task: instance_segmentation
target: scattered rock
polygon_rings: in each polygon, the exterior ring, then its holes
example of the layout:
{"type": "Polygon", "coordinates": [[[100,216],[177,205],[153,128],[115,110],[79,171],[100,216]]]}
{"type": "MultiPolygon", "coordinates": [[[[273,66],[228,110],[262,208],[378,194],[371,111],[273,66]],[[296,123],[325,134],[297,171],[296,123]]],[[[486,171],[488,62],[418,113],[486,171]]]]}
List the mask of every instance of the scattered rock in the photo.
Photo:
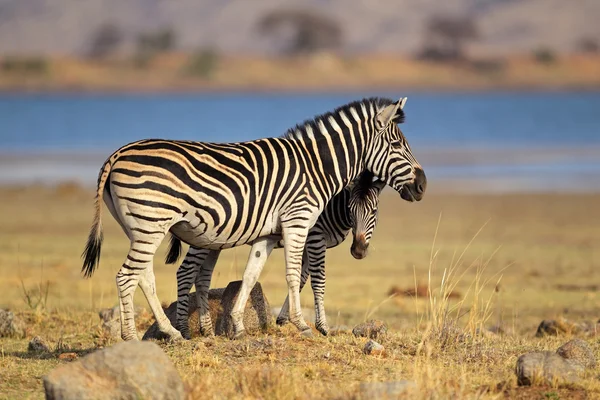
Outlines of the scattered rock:
{"type": "Polygon", "coordinates": [[[579,380],[580,375],[583,371],[583,367],[577,363],[571,362],[555,352],[535,352],[524,354],[517,360],[516,369],[517,380],[520,386],[527,386],[541,384],[570,384],[575,383],[579,380]]]}
{"type": "Polygon", "coordinates": [[[358,325],[353,328],[352,333],[357,337],[367,337],[373,339],[375,339],[387,333],[387,325],[383,321],[377,320],[372,320],[358,325]]]}
{"type": "Polygon", "coordinates": [[[28,351],[31,352],[37,353],[50,352],[50,347],[48,343],[42,338],[38,336],[36,336],[29,342],[28,347],[28,351]]]}
{"type": "Polygon", "coordinates": [[[564,358],[580,364],[585,368],[594,368],[597,364],[594,353],[588,343],[583,340],[579,339],[575,339],[568,342],[563,345],[557,350],[557,354],[564,358]]]}
{"type": "Polygon", "coordinates": [[[0,337],[23,337],[24,333],[24,325],[11,311],[0,309],[0,337]]]}
{"type": "MultiPolygon", "coordinates": [[[[233,330],[231,324],[230,313],[241,285],[241,281],[230,282],[226,288],[213,289],[209,290],[209,311],[215,335],[227,335],[232,334],[233,330]]],[[[267,300],[262,291],[261,285],[257,282],[251,293],[244,312],[243,322],[247,333],[251,334],[261,332],[269,327],[273,326],[273,318],[269,311],[271,309],[267,300]]],[[[195,292],[189,294],[188,324],[189,324],[191,338],[201,337],[199,326],[199,318],[195,292]]],[[[143,337],[143,340],[154,339],[165,339],[164,335],[159,331],[156,321],[146,332],[143,337]]],[[[177,317],[176,312],[177,306],[177,302],[173,302],[165,311],[167,317],[175,327],[177,317]]]]}
{"type": "Polygon", "coordinates": [[[361,383],[360,386],[360,390],[361,398],[369,399],[390,398],[396,398],[401,395],[405,394],[417,388],[415,381],[401,380],[403,381],[387,382],[361,383]]]}
{"type": "Polygon", "coordinates": [[[78,357],[77,353],[69,352],[67,353],[62,353],[57,357],[61,360],[66,361],[73,361],[77,359],[78,357]]]}
{"type": "Polygon", "coordinates": [[[536,337],[551,336],[555,336],[565,334],[571,334],[576,333],[580,330],[576,325],[562,318],[557,320],[543,320],[537,328],[536,337]]]}
{"type": "Polygon", "coordinates": [[[50,400],[59,399],[63,400],[91,398],[97,399],[136,398],[169,399],[183,399],[185,395],[184,385],[177,371],[169,359],[156,343],[133,341],[127,341],[92,353],[78,361],[62,365],[53,370],[43,378],[46,398],[50,400]]]}
{"type": "Polygon", "coordinates": [[[363,353],[369,355],[383,355],[385,351],[385,347],[378,343],[373,340],[369,340],[365,345],[363,349],[363,353]]]}
{"type": "MultiPolygon", "coordinates": [[[[106,308],[99,311],[99,316],[102,322],[102,329],[112,338],[116,340],[121,340],[121,331],[120,310],[118,305],[111,308],[106,308]]],[[[134,318],[138,317],[143,309],[140,307],[134,307],[134,318]]]]}

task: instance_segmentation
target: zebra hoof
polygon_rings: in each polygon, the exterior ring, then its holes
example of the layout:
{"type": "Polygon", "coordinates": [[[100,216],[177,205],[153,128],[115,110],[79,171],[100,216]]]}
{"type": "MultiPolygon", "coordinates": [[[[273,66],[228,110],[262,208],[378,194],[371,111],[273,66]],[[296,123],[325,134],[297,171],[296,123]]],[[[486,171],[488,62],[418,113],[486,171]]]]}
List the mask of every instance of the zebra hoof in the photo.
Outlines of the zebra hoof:
{"type": "Polygon", "coordinates": [[[314,336],[314,335],[311,328],[308,328],[301,332],[301,336],[309,338],[313,338],[314,336]]]}
{"type": "Polygon", "coordinates": [[[170,343],[174,343],[181,342],[186,340],[182,335],[180,332],[175,330],[175,332],[173,333],[168,334],[168,342],[170,343]]]}
{"type": "Polygon", "coordinates": [[[328,336],[329,332],[329,327],[325,326],[323,327],[317,327],[317,330],[324,336],[328,336]]]}
{"type": "Polygon", "coordinates": [[[240,340],[244,338],[245,338],[246,334],[245,330],[241,330],[241,331],[235,333],[233,337],[233,340],[240,340]]]}
{"type": "Polygon", "coordinates": [[[282,326],[288,323],[290,318],[278,317],[276,321],[276,324],[280,326],[282,326]]]}

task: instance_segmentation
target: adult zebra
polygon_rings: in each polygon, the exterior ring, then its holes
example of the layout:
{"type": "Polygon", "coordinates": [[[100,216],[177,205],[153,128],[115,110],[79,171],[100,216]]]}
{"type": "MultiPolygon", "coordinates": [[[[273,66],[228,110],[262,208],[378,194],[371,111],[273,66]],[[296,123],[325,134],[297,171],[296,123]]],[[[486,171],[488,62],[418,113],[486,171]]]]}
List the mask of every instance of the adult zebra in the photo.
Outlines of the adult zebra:
{"type": "MultiPolygon", "coordinates": [[[[315,325],[318,331],[325,335],[329,332],[324,305],[325,277],[325,261],[326,249],[335,247],[342,243],[352,230],[353,238],[351,253],[355,259],[364,259],[377,222],[379,195],[385,184],[380,180],[373,181],[373,173],[366,171],[329,201],[313,227],[309,230],[303,258],[300,286],[301,292],[310,274],[315,306],[315,325]]],[[[214,335],[208,307],[208,293],[214,268],[220,252],[219,250],[198,249],[190,246],[185,258],[177,270],[177,320],[175,326],[186,339],[190,337],[188,320],[189,294],[191,288],[195,283],[201,335],[210,336],[214,335]]],[[[166,260],[168,264],[176,262],[181,251],[181,241],[172,236],[166,260]]],[[[281,325],[288,322],[289,297],[287,296],[276,322],[281,325]]],[[[281,239],[274,248],[283,248],[284,244],[281,239]]]]}
{"type": "Polygon", "coordinates": [[[289,130],[284,137],[263,139],[240,143],[209,143],[153,139],[143,140],[125,145],[106,160],[99,173],[94,220],[84,252],[83,274],[89,278],[98,264],[102,239],[101,226],[101,199],[129,237],[131,245],[129,252],[116,277],[118,289],[123,340],[137,339],[133,313],[133,295],[139,283],[153,312],[160,330],[172,339],[182,339],[181,334],[169,322],[156,295],[153,259],[156,250],[168,232],[194,247],[218,250],[253,242],[249,263],[244,273],[243,284],[231,314],[237,338],[243,334],[242,313],[250,291],[258,278],[261,267],[276,243],[271,235],[283,236],[290,307],[290,321],[303,333],[311,332],[301,314],[299,292],[302,257],[308,232],[329,200],[366,169],[398,191],[406,201],[421,200],[426,188],[426,177],[397,124],[404,119],[403,107],[407,98],[394,102],[388,99],[372,98],[348,104],[289,130]]]}

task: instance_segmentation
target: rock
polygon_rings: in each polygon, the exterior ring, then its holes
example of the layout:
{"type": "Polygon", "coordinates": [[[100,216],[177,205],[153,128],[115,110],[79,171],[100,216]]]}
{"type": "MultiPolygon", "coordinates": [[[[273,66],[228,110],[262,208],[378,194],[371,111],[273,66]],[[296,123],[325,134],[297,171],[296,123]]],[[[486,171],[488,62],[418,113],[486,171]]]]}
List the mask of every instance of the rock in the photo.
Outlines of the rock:
{"type": "Polygon", "coordinates": [[[0,309],[0,337],[24,337],[24,331],[23,324],[11,311],[0,309]]]}
{"type": "Polygon", "coordinates": [[[169,359],[156,343],[133,341],[128,341],[100,350],[88,355],[80,360],[60,365],[43,378],[46,399],[50,400],[89,399],[143,398],[162,399],[185,399],[185,392],[184,385],[177,371],[169,359]]]}
{"type": "Polygon", "coordinates": [[[543,320],[538,327],[536,334],[536,337],[542,337],[547,335],[551,336],[555,336],[570,333],[578,333],[579,329],[576,325],[562,318],[557,320],[543,320]]]}
{"type": "Polygon", "coordinates": [[[28,351],[31,352],[38,353],[51,352],[50,347],[48,343],[42,338],[38,336],[36,336],[29,342],[28,347],[28,351]]]}
{"type": "MultiPolygon", "coordinates": [[[[241,285],[241,281],[230,282],[226,288],[213,289],[209,290],[209,311],[214,331],[216,335],[228,335],[232,333],[230,313],[241,285]]],[[[267,328],[273,326],[273,318],[269,312],[270,308],[268,301],[264,295],[261,287],[258,281],[252,290],[244,312],[243,322],[247,333],[252,334],[264,331],[267,328]]],[[[197,309],[196,295],[194,291],[189,296],[188,324],[189,324],[191,338],[200,337],[199,322],[199,317],[197,309]]],[[[143,340],[154,339],[164,339],[164,337],[158,329],[158,325],[155,322],[146,332],[143,337],[143,340]]],[[[164,312],[175,327],[177,302],[173,302],[164,312]]]]}
{"type": "Polygon", "coordinates": [[[572,362],[562,357],[555,352],[535,352],[524,354],[517,360],[516,369],[517,380],[520,386],[525,386],[541,384],[572,384],[578,381],[583,370],[583,367],[577,363],[572,362]]]}
{"type": "MultiPolygon", "coordinates": [[[[244,313],[243,321],[246,333],[251,334],[261,332],[273,326],[273,318],[270,312],[271,308],[259,282],[257,282],[251,292],[244,313]]],[[[240,288],[243,281],[235,281],[229,283],[222,295],[221,302],[222,312],[215,321],[215,334],[233,337],[233,326],[230,314],[232,310],[240,288]]]]}
{"type": "Polygon", "coordinates": [[[387,325],[383,321],[375,320],[371,320],[369,321],[358,325],[353,328],[352,333],[357,337],[367,337],[373,339],[375,339],[387,333],[387,325]]]}
{"type": "MultiPolygon", "coordinates": [[[[189,293],[188,304],[188,324],[190,331],[191,338],[199,337],[201,336],[199,328],[199,316],[197,308],[196,292],[189,293]]],[[[215,289],[210,289],[208,294],[209,310],[214,331],[217,316],[222,313],[221,300],[225,288],[219,288],[215,289]]],[[[167,338],[167,336],[161,333],[158,328],[158,324],[154,322],[145,333],[142,340],[147,340],[151,339],[162,340],[167,338]]],[[[177,311],[177,300],[169,305],[169,307],[165,309],[165,313],[172,325],[176,327],[177,311]]]]}
{"type": "MultiPolygon", "coordinates": [[[[116,340],[121,339],[121,331],[120,310],[118,305],[111,308],[106,308],[99,311],[99,316],[102,322],[102,329],[112,338],[116,340]]],[[[134,318],[138,317],[143,309],[140,307],[134,307],[134,318]]]]}
{"type": "Polygon", "coordinates": [[[403,381],[385,382],[363,383],[360,384],[360,397],[367,399],[392,398],[396,398],[399,396],[416,389],[417,385],[414,381],[402,380],[403,381]]]}
{"type": "Polygon", "coordinates": [[[383,355],[385,351],[385,347],[378,343],[373,340],[369,340],[365,345],[363,349],[363,353],[369,355],[383,355]]]}
{"type": "Polygon", "coordinates": [[[585,368],[594,368],[597,364],[594,353],[589,345],[586,341],[579,339],[575,339],[568,342],[563,345],[557,350],[557,354],[564,358],[580,364],[585,368]]]}

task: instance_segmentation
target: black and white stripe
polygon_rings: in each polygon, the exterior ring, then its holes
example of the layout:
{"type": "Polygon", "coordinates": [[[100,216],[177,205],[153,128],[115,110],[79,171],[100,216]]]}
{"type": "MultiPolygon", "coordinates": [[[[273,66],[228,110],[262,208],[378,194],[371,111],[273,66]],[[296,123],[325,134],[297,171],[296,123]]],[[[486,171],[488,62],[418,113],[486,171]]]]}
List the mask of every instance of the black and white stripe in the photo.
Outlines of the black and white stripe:
{"type": "Polygon", "coordinates": [[[104,199],[110,212],[123,228],[131,243],[130,250],[117,275],[123,340],[137,339],[133,315],[133,294],[139,284],[154,314],[161,331],[176,340],[183,337],[168,321],[156,295],[152,258],[167,232],[196,248],[216,250],[252,243],[252,250],[243,279],[243,284],[231,315],[237,336],[243,335],[242,313],[250,291],[257,279],[263,264],[275,245],[274,235],[283,237],[290,308],[290,321],[303,333],[311,332],[300,312],[299,288],[303,253],[309,230],[315,223],[328,201],[366,169],[399,192],[405,200],[413,201],[422,199],[426,185],[425,174],[413,155],[397,124],[403,120],[405,99],[395,102],[388,99],[372,98],[348,104],[291,129],[283,137],[262,139],[243,143],[209,143],[153,139],[143,140],[126,145],[112,154],[102,167],[98,181],[95,217],[84,253],[83,273],[87,276],[92,275],[98,263],[102,238],[100,200],[104,199]]]}
{"type": "MultiPolygon", "coordinates": [[[[357,259],[364,259],[377,222],[379,195],[385,184],[380,181],[373,181],[373,174],[366,170],[354,183],[345,188],[328,203],[315,224],[309,231],[303,260],[300,287],[301,292],[310,274],[315,306],[316,328],[326,336],[329,330],[326,318],[324,304],[325,280],[325,259],[326,249],[335,247],[342,243],[352,229],[353,239],[351,254],[357,259]]],[[[188,321],[189,293],[191,288],[195,283],[198,308],[208,307],[208,292],[214,267],[220,251],[200,249],[191,247],[177,272],[177,282],[178,294],[176,327],[186,339],[190,337],[188,321]]],[[[167,257],[167,263],[174,263],[180,253],[181,242],[177,239],[172,239],[167,257]]],[[[210,336],[213,332],[210,316],[201,314],[200,330],[203,335],[210,336]]],[[[277,319],[278,324],[288,323],[288,297],[285,302],[277,319]]],[[[279,241],[274,248],[284,248],[283,241],[279,241]]]]}

